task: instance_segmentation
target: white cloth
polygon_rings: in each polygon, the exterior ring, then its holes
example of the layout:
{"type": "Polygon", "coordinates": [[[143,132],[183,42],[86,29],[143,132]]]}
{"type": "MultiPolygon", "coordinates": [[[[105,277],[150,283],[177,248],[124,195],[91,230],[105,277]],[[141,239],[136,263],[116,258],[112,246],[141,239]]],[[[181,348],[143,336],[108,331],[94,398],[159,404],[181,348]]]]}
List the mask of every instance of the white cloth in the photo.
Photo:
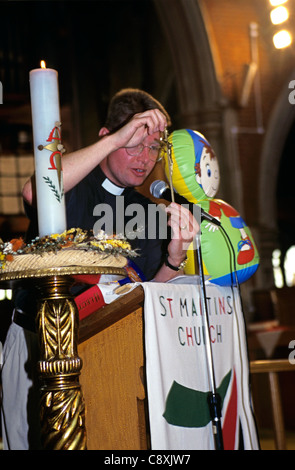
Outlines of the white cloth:
{"type": "MultiPolygon", "coordinates": [[[[147,386],[152,450],[197,449],[209,450],[215,448],[211,421],[208,415],[207,394],[210,390],[208,355],[205,345],[204,326],[204,317],[201,313],[200,300],[200,286],[168,283],[144,283],[145,300],[144,301],[147,386]]],[[[223,401],[222,412],[223,440],[225,449],[237,449],[239,445],[239,435],[241,427],[245,449],[259,449],[259,444],[251,404],[249,385],[249,367],[244,320],[237,291],[229,287],[220,287],[209,284],[206,289],[210,328],[211,343],[216,387],[223,401]],[[225,388],[218,390],[222,382],[225,388]]]]}
{"type": "Polygon", "coordinates": [[[37,371],[36,365],[39,358],[39,352],[37,335],[20,327],[12,322],[8,331],[6,340],[3,347],[2,390],[2,405],[1,414],[3,446],[4,450],[37,450],[41,448],[40,439],[39,396],[39,387],[36,387],[36,383],[37,377],[32,375],[37,371]]]}
{"type": "Polygon", "coordinates": [[[103,296],[104,300],[105,303],[108,304],[129,293],[130,292],[140,284],[138,283],[127,283],[122,286],[121,286],[114,280],[114,276],[110,279],[108,283],[106,278],[101,282],[97,284],[103,296]]]}

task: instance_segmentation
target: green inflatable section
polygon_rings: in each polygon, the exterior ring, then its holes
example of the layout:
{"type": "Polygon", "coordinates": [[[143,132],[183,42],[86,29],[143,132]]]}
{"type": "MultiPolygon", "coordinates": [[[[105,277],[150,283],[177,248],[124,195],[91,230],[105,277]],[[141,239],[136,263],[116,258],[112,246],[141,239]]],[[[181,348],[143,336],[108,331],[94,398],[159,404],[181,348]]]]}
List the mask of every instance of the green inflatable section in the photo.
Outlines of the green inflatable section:
{"type": "MultiPolygon", "coordinates": [[[[241,216],[235,209],[223,200],[214,198],[218,190],[220,178],[217,158],[211,146],[205,137],[198,132],[188,129],[175,130],[168,138],[172,146],[171,154],[172,162],[172,182],[174,190],[189,201],[199,206],[221,222],[221,228],[204,220],[201,225],[201,248],[205,274],[209,276],[210,281],[220,285],[231,285],[236,284],[236,280],[241,283],[249,279],[257,270],[259,263],[259,254],[250,230],[241,216]]],[[[166,176],[169,182],[169,165],[167,153],[164,157],[166,176]]]]}

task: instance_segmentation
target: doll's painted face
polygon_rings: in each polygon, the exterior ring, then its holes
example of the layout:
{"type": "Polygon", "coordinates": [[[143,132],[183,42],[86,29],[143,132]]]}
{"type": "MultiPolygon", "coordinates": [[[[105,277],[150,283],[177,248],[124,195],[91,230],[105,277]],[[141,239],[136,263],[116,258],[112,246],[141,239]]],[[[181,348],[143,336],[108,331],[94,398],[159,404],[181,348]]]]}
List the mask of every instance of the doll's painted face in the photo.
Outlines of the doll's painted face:
{"type": "Polygon", "coordinates": [[[204,146],[202,152],[199,162],[196,162],[195,171],[196,169],[196,181],[202,188],[207,197],[214,197],[218,191],[220,179],[219,167],[217,158],[212,149],[204,141],[204,146]]]}

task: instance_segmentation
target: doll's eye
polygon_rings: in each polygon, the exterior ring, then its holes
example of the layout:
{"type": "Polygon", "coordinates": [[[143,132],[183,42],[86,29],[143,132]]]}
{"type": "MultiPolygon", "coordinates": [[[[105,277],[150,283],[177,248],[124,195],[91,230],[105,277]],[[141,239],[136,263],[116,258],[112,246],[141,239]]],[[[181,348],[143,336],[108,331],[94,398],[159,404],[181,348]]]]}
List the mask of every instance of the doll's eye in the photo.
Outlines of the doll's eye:
{"type": "Polygon", "coordinates": [[[211,172],[210,165],[208,164],[206,165],[207,173],[208,177],[211,177],[211,172]]]}

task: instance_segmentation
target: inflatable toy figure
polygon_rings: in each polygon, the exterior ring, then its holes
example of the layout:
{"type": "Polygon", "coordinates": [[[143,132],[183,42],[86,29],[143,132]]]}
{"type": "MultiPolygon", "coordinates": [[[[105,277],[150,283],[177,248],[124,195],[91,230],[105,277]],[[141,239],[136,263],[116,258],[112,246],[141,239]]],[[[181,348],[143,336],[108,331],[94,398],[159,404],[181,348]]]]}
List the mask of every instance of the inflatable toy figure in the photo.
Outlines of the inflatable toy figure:
{"type": "MultiPolygon", "coordinates": [[[[173,189],[190,202],[198,205],[221,223],[221,228],[204,220],[201,224],[201,247],[204,273],[213,283],[221,285],[230,285],[236,283],[235,274],[239,283],[245,282],[255,273],[259,264],[259,255],[250,230],[237,210],[223,200],[214,198],[219,188],[220,177],[218,160],[211,146],[204,136],[197,131],[184,129],[175,131],[169,135],[168,141],[171,146],[171,153],[172,167],[169,171],[169,159],[166,152],[164,156],[165,173],[168,180],[172,181],[173,189]]],[[[189,261],[190,271],[194,270],[193,264],[190,258],[193,254],[189,252],[189,261]]]]}

